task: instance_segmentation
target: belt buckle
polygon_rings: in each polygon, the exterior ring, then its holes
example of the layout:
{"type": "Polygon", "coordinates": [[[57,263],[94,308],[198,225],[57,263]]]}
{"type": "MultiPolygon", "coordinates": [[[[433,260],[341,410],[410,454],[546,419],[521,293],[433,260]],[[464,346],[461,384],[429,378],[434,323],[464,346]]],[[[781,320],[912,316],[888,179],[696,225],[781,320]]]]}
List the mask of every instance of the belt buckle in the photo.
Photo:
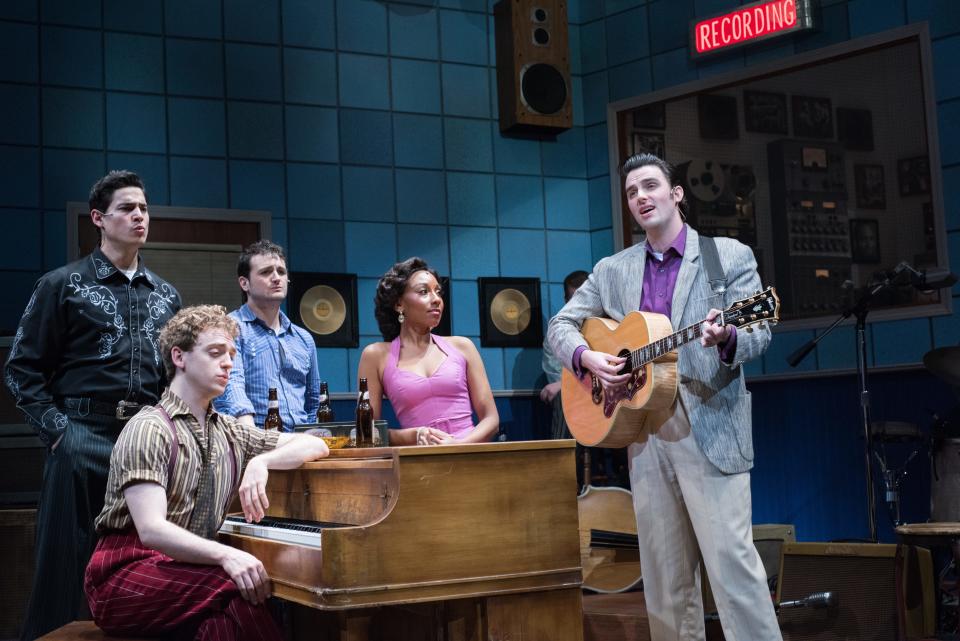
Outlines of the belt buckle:
{"type": "Polygon", "coordinates": [[[127,408],[135,408],[139,409],[139,403],[121,400],[117,404],[115,414],[116,420],[126,420],[132,417],[132,414],[127,416],[126,411],[127,408]]]}

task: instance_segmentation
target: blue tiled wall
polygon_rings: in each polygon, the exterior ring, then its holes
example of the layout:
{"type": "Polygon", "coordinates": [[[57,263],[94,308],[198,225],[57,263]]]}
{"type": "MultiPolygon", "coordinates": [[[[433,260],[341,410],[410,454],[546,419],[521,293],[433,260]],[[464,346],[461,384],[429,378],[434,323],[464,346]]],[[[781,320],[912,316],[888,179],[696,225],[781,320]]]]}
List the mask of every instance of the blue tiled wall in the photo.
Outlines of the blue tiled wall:
{"type": "MultiPolygon", "coordinates": [[[[579,27],[572,27],[578,126],[551,142],[501,138],[497,122],[492,2],[460,0],[434,2],[355,0],[154,0],[129,6],[116,0],[24,0],[0,5],[0,167],[3,171],[0,211],[24,240],[0,260],[0,276],[11,285],[0,309],[0,327],[14,326],[36,276],[64,260],[63,204],[69,200],[85,200],[89,185],[108,168],[126,166],[145,175],[152,204],[270,210],[273,216],[274,239],[287,245],[293,271],[347,271],[359,274],[361,347],[349,350],[320,350],[322,373],[334,392],[352,389],[359,349],[379,338],[372,312],[372,294],[377,277],[396,260],[418,253],[453,279],[452,330],[480,342],[475,279],[481,276],[536,276],[543,280],[545,314],[561,305],[561,279],[572,269],[586,269],[611,250],[610,215],[589,204],[593,194],[608,202],[603,181],[592,186],[589,179],[606,173],[605,138],[595,126],[591,157],[579,102],[579,27]]],[[[494,389],[529,389],[539,386],[539,350],[483,349],[494,389]]]]}
{"type": "MultiPolygon", "coordinates": [[[[64,202],[85,199],[90,184],[108,168],[127,166],[145,175],[153,204],[270,209],[277,241],[288,245],[291,269],[302,271],[351,271],[360,275],[361,349],[321,349],[322,372],[334,392],[351,389],[362,346],[377,339],[370,297],[377,277],[396,259],[420,253],[452,277],[452,330],[480,342],[475,278],[500,275],[540,276],[546,317],[562,304],[561,278],[572,269],[586,269],[612,251],[606,112],[607,102],[780,58],[904,24],[928,20],[931,27],[950,254],[954,270],[960,270],[960,157],[960,87],[954,62],[960,43],[960,4],[938,0],[823,0],[821,30],[703,63],[690,63],[685,30],[689,18],[739,6],[738,0],[569,0],[575,127],[551,142],[501,138],[497,122],[492,0],[141,0],[20,0],[0,3],[0,214],[15,237],[0,262],[6,295],[0,303],[0,328],[12,328],[38,275],[65,261],[64,202]]],[[[871,365],[914,363],[928,348],[960,342],[960,324],[955,316],[875,324],[869,332],[871,365]]],[[[538,350],[481,349],[493,389],[537,387],[538,350]]],[[[814,371],[852,366],[852,333],[840,329],[801,367],[814,371]]],[[[751,366],[751,375],[785,372],[784,356],[814,333],[779,333],[766,359],[751,366]]],[[[786,383],[764,382],[766,388],[789,395],[786,383]]]]}
{"type": "MultiPolygon", "coordinates": [[[[594,238],[609,231],[595,228],[609,217],[610,210],[606,153],[606,106],[608,102],[763,63],[914,22],[930,21],[949,255],[953,271],[960,272],[960,196],[956,179],[960,172],[960,85],[954,61],[960,42],[960,4],[935,0],[821,0],[822,27],[815,33],[771,43],[700,63],[690,62],[685,30],[689,20],[739,6],[739,0],[583,0],[571,3],[572,42],[579,42],[583,125],[586,145],[589,209],[594,238]]],[[[819,348],[794,370],[787,365],[785,357],[813,337],[814,331],[778,332],[765,357],[746,368],[752,379],[756,463],[752,477],[754,521],[795,523],[801,541],[867,537],[862,439],[857,381],[854,376],[829,376],[799,380],[776,380],[770,375],[855,368],[854,331],[843,326],[822,341],[819,348]]],[[[870,324],[867,335],[869,367],[916,364],[930,348],[960,343],[960,287],[953,288],[954,315],[870,324]]],[[[871,378],[873,420],[901,420],[929,427],[932,412],[944,413],[957,403],[947,386],[924,371],[874,373],[871,378]]],[[[925,521],[929,502],[929,469],[915,459],[903,488],[904,519],[925,521]]],[[[894,539],[880,493],[878,516],[881,540],[894,539]]],[[[910,452],[889,448],[890,463],[896,468],[910,452]]]]}
{"type": "MultiPolygon", "coordinates": [[[[822,19],[816,32],[744,50],[740,53],[698,63],[690,61],[686,28],[693,16],[703,16],[740,6],[739,0],[602,0],[571,2],[571,30],[580,32],[572,41],[579,42],[582,79],[583,120],[588,166],[588,208],[594,230],[609,218],[609,205],[605,107],[608,102],[739,69],[748,70],[751,65],[830,45],[915,22],[929,21],[931,32],[949,253],[952,269],[960,273],[960,209],[953,176],[960,170],[960,145],[960,78],[953,63],[960,46],[960,4],[930,0],[826,0],[821,3],[822,19]]],[[[879,324],[870,334],[870,362],[879,365],[916,364],[930,348],[957,344],[960,321],[960,286],[954,287],[954,316],[879,324]]],[[[812,331],[779,333],[763,360],[749,365],[748,374],[755,376],[793,371],[783,357],[814,336],[812,331]]],[[[798,368],[802,371],[832,370],[854,367],[852,336],[843,335],[851,347],[831,337],[835,349],[820,348],[798,368]]],[[[548,208],[548,227],[557,228],[551,217],[560,214],[548,208]]]]}

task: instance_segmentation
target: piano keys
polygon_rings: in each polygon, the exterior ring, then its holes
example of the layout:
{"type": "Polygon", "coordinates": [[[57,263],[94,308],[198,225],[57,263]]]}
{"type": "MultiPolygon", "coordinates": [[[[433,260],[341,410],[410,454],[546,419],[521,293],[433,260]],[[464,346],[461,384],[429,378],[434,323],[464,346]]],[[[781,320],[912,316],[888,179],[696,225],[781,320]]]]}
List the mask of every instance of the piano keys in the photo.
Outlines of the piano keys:
{"type": "Polygon", "coordinates": [[[321,541],[320,534],[323,528],[340,527],[347,527],[347,524],[331,523],[324,523],[277,517],[266,517],[260,521],[248,523],[243,516],[234,514],[227,517],[220,531],[226,533],[233,533],[314,547],[321,547],[321,541]]]}
{"type": "Polygon", "coordinates": [[[482,627],[516,635],[518,639],[582,640],[581,575],[573,440],[469,444],[446,446],[333,450],[327,459],[306,464],[295,470],[271,470],[267,486],[269,519],[292,519],[313,532],[284,533],[283,522],[266,524],[263,536],[244,524],[226,522],[219,535],[221,541],[247,551],[261,560],[272,578],[274,595],[322,611],[373,609],[396,605],[447,604],[446,611],[482,611],[482,627]],[[539,622],[531,628],[527,620],[539,622]]]}

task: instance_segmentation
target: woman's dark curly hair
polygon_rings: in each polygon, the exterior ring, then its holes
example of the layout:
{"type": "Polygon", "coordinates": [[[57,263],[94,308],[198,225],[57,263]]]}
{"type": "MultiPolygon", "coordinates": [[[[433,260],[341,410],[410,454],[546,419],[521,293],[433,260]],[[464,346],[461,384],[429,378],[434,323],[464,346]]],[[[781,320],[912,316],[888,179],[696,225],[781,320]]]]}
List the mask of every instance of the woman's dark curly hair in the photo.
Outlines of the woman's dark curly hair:
{"type": "Polygon", "coordinates": [[[385,341],[391,341],[400,334],[400,325],[395,305],[402,296],[411,276],[418,271],[426,271],[433,275],[439,283],[439,275],[422,259],[418,257],[412,257],[395,264],[383,275],[378,284],[374,300],[375,306],[375,316],[381,333],[385,341]]]}

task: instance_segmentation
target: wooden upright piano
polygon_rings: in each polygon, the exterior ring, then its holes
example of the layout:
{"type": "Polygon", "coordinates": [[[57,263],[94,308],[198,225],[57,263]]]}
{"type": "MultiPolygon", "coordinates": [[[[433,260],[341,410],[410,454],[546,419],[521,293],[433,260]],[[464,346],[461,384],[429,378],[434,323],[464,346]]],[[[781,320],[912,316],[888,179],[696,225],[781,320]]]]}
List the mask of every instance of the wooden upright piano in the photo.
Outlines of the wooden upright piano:
{"type": "Polygon", "coordinates": [[[272,579],[274,595],[314,609],[296,608],[301,623],[294,623],[295,637],[321,641],[424,639],[442,641],[582,641],[581,575],[573,440],[493,443],[444,446],[332,450],[329,458],[287,471],[271,471],[267,488],[270,505],[263,525],[226,521],[219,535],[223,542],[248,551],[263,562],[272,579]]]}

